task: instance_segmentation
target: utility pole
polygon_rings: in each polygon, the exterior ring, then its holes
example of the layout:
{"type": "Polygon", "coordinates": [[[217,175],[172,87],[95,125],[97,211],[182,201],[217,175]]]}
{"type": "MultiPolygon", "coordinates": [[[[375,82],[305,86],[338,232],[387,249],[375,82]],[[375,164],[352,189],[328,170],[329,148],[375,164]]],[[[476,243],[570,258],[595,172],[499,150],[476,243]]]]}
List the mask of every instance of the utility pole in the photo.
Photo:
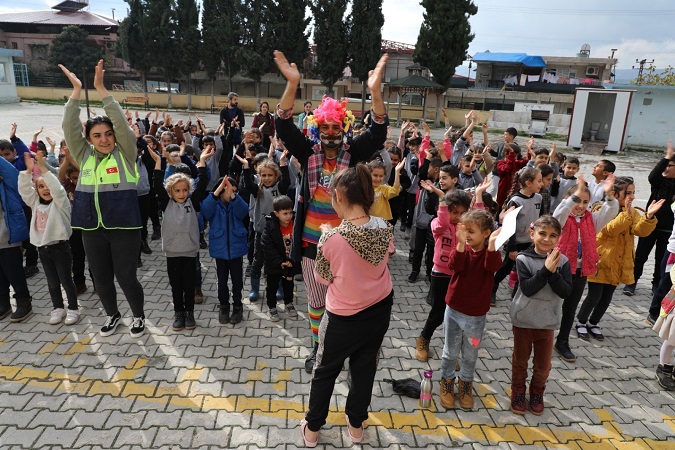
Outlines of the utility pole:
{"type": "MultiPolygon", "coordinates": [[[[611,78],[612,82],[615,82],[616,74],[615,75],[616,69],[616,63],[613,63],[611,67],[610,80],[611,78]]],[[[612,52],[610,58],[610,59],[614,60],[614,56],[615,52],[619,49],[612,48],[611,51],[612,52]]]]}
{"type": "Polygon", "coordinates": [[[115,20],[115,8],[112,8],[112,19],[115,20]]]}
{"type": "MultiPolygon", "coordinates": [[[[636,59],[636,64],[639,64],[639,71],[636,84],[640,85],[642,81],[642,76],[645,64],[650,64],[650,65],[654,63],[654,60],[648,61],[645,59],[640,60],[636,59]]],[[[637,67],[633,66],[631,67],[634,69],[637,67]]]]}

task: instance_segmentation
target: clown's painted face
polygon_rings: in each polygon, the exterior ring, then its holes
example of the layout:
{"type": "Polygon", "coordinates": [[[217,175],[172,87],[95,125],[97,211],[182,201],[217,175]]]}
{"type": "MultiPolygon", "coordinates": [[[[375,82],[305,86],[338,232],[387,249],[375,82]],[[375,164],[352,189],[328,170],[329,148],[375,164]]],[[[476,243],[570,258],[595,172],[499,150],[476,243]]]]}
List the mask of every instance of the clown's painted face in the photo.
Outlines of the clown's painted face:
{"type": "Polygon", "coordinates": [[[319,125],[320,141],[323,146],[328,149],[333,149],[338,148],[342,144],[344,136],[343,126],[341,123],[337,123],[331,120],[330,120],[319,125]]]}

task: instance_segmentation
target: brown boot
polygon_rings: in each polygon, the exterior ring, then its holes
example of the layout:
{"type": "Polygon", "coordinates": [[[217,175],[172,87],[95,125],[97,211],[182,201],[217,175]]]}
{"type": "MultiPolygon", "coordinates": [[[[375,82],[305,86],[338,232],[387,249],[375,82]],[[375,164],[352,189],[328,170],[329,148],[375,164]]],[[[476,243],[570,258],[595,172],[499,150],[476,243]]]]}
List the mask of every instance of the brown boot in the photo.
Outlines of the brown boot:
{"type": "Polygon", "coordinates": [[[429,342],[431,342],[420,335],[416,340],[416,360],[423,362],[427,362],[428,358],[429,342]]]}
{"type": "Polygon", "coordinates": [[[454,387],[455,379],[445,378],[441,378],[440,387],[440,401],[441,405],[447,409],[451,409],[455,407],[455,398],[454,387]]]}
{"type": "Polygon", "coordinates": [[[197,304],[202,304],[204,300],[204,297],[201,289],[201,285],[200,287],[196,287],[195,290],[194,303],[197,304]]]}
{"type": "Polygon", "coordinates": [[[523,415],[525,414],[527,409],[527,405],[525,393],[525,387],[512,387],[511,400],[511,411],[516,414],[523,415]]]}
{"type": "Polygon", "coordinates": [[[530,398],[529,402],[530,410],[533,414],[538,415],[543,414],[544,410],[544,399],[543,401],[544,390],[543,388],[539,389],[533,388],[535,387],[530,386],[530,398]]]}
{"type": "Polygon", "coordinates": [[[468,411],[472,410],[474,406],[474,400],[472,394],[472,382],[459,379],[458,385],[459,399],[459,404],[462,409],[468,411]]]}

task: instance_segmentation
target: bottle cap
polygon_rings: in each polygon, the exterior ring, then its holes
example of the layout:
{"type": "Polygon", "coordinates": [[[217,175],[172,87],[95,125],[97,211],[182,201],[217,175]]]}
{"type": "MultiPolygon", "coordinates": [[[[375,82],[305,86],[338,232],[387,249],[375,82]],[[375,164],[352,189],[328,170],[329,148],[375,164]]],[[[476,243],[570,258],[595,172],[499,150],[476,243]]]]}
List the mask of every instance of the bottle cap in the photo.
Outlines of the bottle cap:
{"type": "Polygon", "coordinates": [[[430,371],[424,371],[424,377],[427,378],[432,378],[433,372],[433,370],[428,370],[430,371]]]}

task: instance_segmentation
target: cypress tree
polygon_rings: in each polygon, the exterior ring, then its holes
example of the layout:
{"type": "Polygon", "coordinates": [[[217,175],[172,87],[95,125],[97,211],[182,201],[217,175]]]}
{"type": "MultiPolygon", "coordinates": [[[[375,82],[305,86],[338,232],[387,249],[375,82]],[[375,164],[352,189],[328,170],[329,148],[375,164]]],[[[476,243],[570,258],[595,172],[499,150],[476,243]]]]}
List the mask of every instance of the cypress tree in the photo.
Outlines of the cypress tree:
{"type": "Polygon", "coordinates": [[[471,30],[468,18],[477,13],[477,9],[472,0],[422,0],[421,4],[425,9],[424,17],[417,40],[414,56],[414,61],[428,68],[433,75],[434,81],[446,88],[449,86],[456,67],[466,60],[466,53],[471,42],[475,36],[471,30]]]}
{"type": "Polygon", "coordinates": [[[284,53],[288,60],[296,63],[301,69],[303,60],[307,57],[309,49],[309,44],[308,40],[309,34],[307,30],[310,20],[306,15],[307,0],[277,0],[270,6],[271,18],[272,48],[278,50],[284,53]]]}
{"type": "Polygon", "coordinates": [[[147,97],[147,76],[152,68],[152,63],[148,55],[152,51],[149,47],[146,34],[149,30],[145,23],[146,18],[144,13],[146,6],[144,0],[125,0],[129,6],[128,14],[126,18],[122,21],[118,30],[118,37],[116,49],[116,53],[129,64],[131,68],[141,73],[141,81],[143,88],[143,92],[147,97]]]}
{"type": "Polygon", "coordinates": [[[187,85],[187,100],[188,110],[191,110],[191,75],[197,70],[199,63],[199,51],[201,36],[199,28],[199,9],[195,0],[177,0],[175,13],[176,23],[175,35],[176,43],[176,48],[174,62],[180,73],[186,77],[187,85]]]}
{"type": "Polygon", "coordinates": [[[319,75],[323,86],[325,86],[329,94],[333,95],[333,88],[335,84],[342,76],[347,63],[348,53],[348,27],[344,20],[348,0],[313,0],[311,7],[314,18],[314,40],[316,47],[317,64],[315,70],[319,75]]]}
{"type": "Polygon", "coordinates": [[[366,84],[369,72],[376,65],[381,55],[381,29],[384,24],[384,17],[382,11],[382,0],[354,0],[350,20],[351,25],[349,37],[350,67],[353,75],[362,82],[361,118],[365,116],[366,84]]]}

